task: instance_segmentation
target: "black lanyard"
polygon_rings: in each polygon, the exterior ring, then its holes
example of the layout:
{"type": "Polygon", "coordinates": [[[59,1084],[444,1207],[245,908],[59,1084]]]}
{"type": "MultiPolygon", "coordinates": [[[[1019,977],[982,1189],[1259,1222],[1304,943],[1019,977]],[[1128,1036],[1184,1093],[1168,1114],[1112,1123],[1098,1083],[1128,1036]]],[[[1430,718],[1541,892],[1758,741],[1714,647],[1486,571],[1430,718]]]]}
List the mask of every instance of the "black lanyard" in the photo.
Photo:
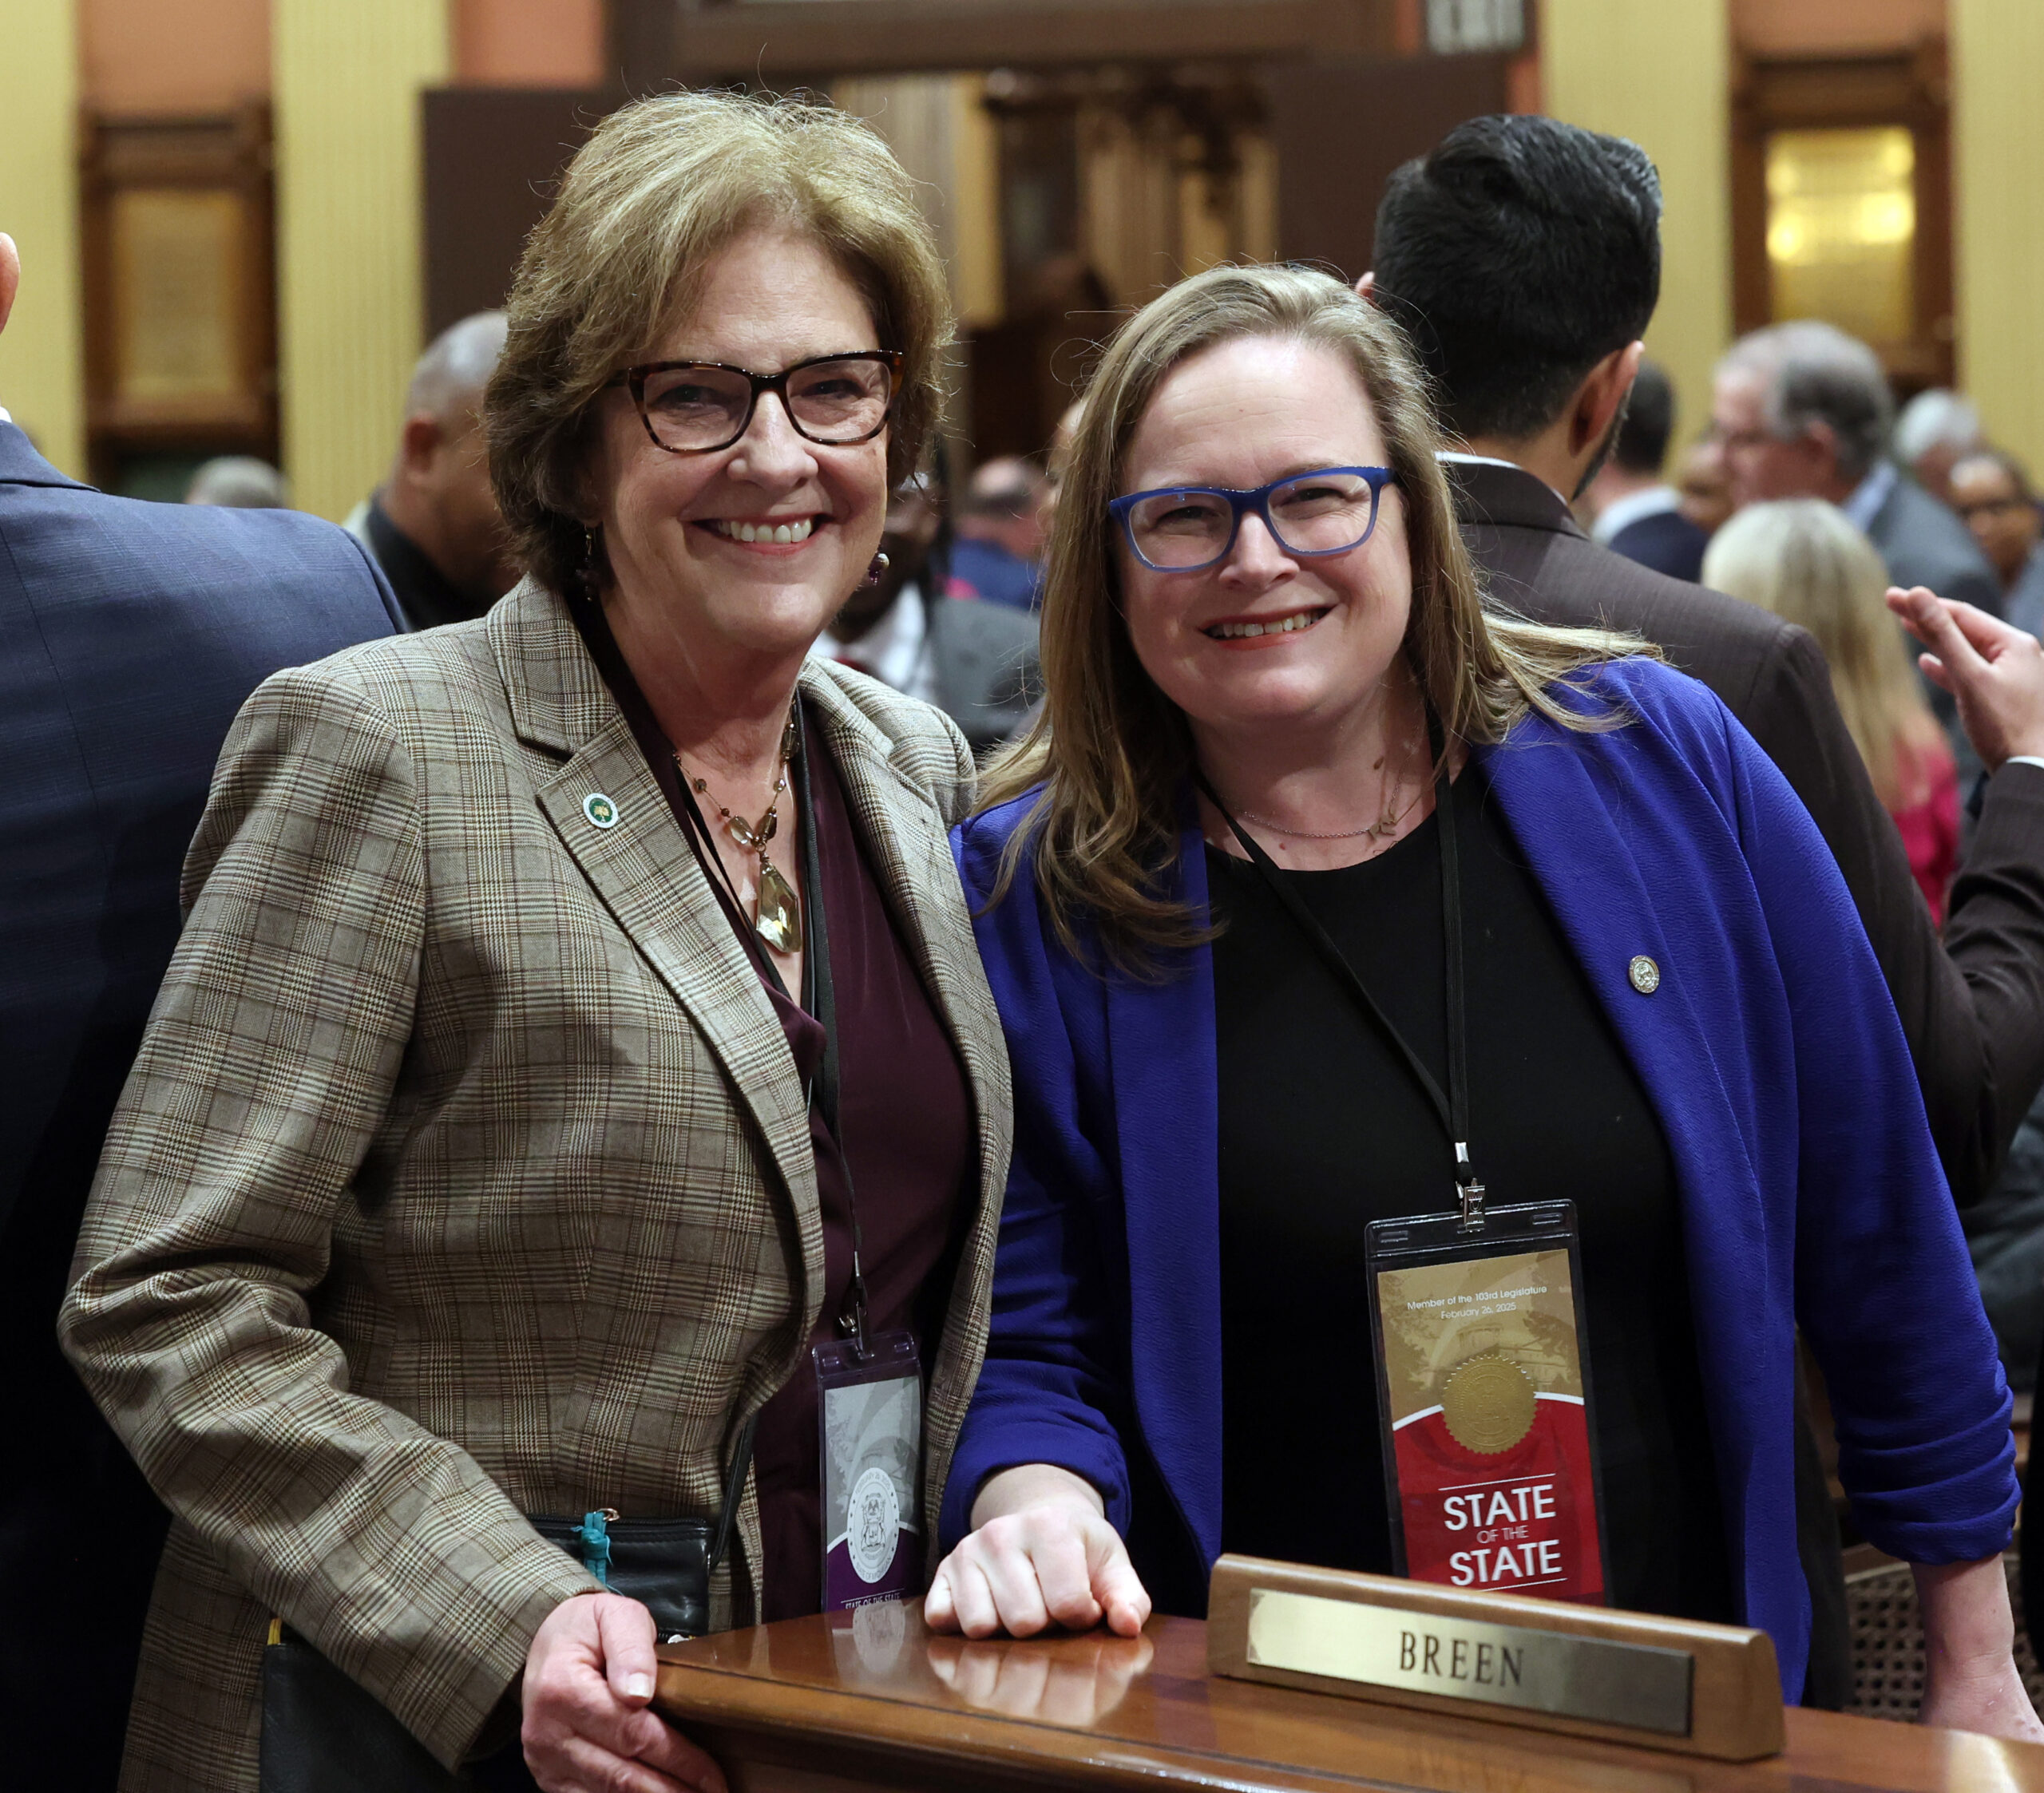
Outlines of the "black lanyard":
{"type": "Polygon", "coordinates": [[[1479,1180],[1469,1150],[1466,1006],[1458,842],[1453,814],[1452,787],[1442,725],[1430,703],[1427,715],[1429,745],[1434,758],[1445,949],[1445,995],[1449,1089],[1444,1095],[1437,1081],[1373,997],[1331,936],[1265,851],[1222,803],[1202,773],[1194,771],[1198,786],[1224,819],[1265,881],[1351,992],[1365,1014],[1396,1049],[1431,1102],[1452,1146],[1462,1231],[1480,1230],[1483,1225],[1484,1185],[1479,1180]]]}

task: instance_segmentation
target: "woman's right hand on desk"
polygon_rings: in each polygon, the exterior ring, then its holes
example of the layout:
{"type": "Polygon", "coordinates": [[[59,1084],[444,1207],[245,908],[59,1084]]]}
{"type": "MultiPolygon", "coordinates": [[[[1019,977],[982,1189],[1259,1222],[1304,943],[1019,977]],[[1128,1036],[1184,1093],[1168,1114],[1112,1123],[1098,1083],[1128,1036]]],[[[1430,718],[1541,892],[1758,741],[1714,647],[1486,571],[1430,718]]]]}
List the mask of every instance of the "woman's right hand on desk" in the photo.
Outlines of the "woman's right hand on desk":
{"type": "Polygon", "coordinates": [[[656,1681],[656,1629],[649,1609],[639,1601],[612,1593],[587,1593],[565,1599],[547,1617],[529,1648],[523,1681],[521,1740],[526,1761],[543,1793],[726,1793],[726,1781],[716,1763],[649,1709],[656,1681]]]}
{"type": "Polygon", "coordinates": [[[1034,1463],[1004,1470],[988,1478],[973,1505],[972,1531],[938,1567],[925,1601],[924,1617],[932,1629],[981,1638],[1002,1632],[1019,1638],[1033,1636],[1054,1624],[1082,1631],[1103,1621],[1119,1636],[1135,1637],[1151,1613],[1151,1604],[1119,1535],[1107,1522],[1098,1490],[1083,1478],[1055,1466],[1034,1463]]]}

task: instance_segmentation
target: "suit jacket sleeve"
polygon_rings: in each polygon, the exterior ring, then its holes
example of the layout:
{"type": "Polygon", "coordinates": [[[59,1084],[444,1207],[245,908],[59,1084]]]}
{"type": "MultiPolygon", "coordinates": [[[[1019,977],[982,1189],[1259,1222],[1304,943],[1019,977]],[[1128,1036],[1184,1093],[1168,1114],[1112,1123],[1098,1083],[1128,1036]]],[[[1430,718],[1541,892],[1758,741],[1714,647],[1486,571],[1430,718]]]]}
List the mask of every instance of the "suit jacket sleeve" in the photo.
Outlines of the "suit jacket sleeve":
{"type": "Polygon", "coordinates": [[[462,1757],[519,1671],[533,1632],[559,1600],[595,1585],[575,1562],[540,1538],[470,1456],[390,1407],[351,1392],[351,1366],[314,1312],[343,1201],[373,1185],[417,996],[426,902],[418,779],[410,750],[386,719],[340,675],[312,669],[279,674],[252,697],[231,733],[186,874],[190,916],[111,1131],[88,1210],[59,1329],[78,1371],[160,1494],[234,1575],[383,1703],[446,1763],[462,1757]]]}
{"type": "Polygon", "coordinates": [[[1891,818],[1882,806],[1839,713],[1821,652],[1804,631],[1785,631],[1757,674],[1754,693],[1740,712],[1764,750],[1788,777],[1833,852],[1874,948],[1911,1048],[1932,1132],[1955,1199],[1964,1206],[1986,1194],[2044,1069],[2044,770],[2009,767],[1991,783],[1988,806],[1954,891],[1947,935],[1941,942],[1891,818]]]}
{"type": "Polygon", "coordinates": [[[1955,1211],[1943,1192],[1933,1145],[1911,1098],[1912,1071],[1876,972],[1844,911],[1832,865],[1780,774],[1728,725],[1725,733],[1741,841],[1772,939],[1792,1025],[1797,1160],[1794,1253],[1796,1318],[1815,1352],[1833,1399],[1843,1478],[1860,1530],[1886,1551],[1913,1562],[1979,1560],[2006,1547],[2018,1496],[2007,1391],[1955,1211]]]}
{"type": "Polygon", "coordinates": [[[1125,1534],[1131,1518],[1128,1471],[1120,1426],[1129,1411],[1114,1318],[1124,1307],[1115,1296],[1119,1192],[1110,1168],[1113,1146],[1099,1144],[1105,1078],[1099,1076],[1098,1001],[1087,1004],[1084,983],[1060,993],[1059,970],[1099,985],[1062,952],[1041,925],[1030,864],[1025,858],[1000,904],[987,908],[1007,830],[982,817],[953,832],[968,902],[1008,1039],[1014,1085],[1016,1130],[996,1253],[992,1324],[983,1370],[959,1440],[940,1519],[940,1547],[947,1550],[971,1528],[970,1511],[982,1482],[999,1470],[1031,1463],[1052,1463],[1083,1477],[1102,1492],[1110,1522],[1125,1534]]]}

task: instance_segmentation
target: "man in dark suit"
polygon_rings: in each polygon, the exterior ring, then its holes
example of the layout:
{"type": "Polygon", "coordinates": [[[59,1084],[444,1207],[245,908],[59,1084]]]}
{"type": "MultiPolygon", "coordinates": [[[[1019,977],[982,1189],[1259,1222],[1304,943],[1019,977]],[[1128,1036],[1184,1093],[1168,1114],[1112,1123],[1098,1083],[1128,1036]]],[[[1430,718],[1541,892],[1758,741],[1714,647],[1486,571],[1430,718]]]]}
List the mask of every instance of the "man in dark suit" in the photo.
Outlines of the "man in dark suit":
{"type": "Polygon", "coordinates": [[[481,409],[484,393],[502,352],[509,327],[503,311],[488,311],[469,315],[440,333],[421,354],[409,382],[397,452],[384,483],[350,515],[345,526],[366,544],[393,590],[410,628],[421,630],[482,615],[519,577],[491,481],[481,409]]]}
{"type": "Polygon", "coordinates": [[[1998,615],[2002,593],[1991,569],[1958,516],[1884,456],[1894,421],[1891,396],[1880,362],[1867,346],[1828,323],[1801,319],[1759,330],[1740,339],[1720,362],[1714,382],[1713,419],[1735,505],[1789,497],[1818,497],[1837,505],[1872,540],[1899,587],[1924,586],[1943,596],[1998,615]]]}
{"type": "Polygon", "coordinates": [[[1609,457],[1591,481],[1585,498],[1593,514],[1592,538],[1626,557],[1670,576],[1697,582],[1709,534],[1681,511],[1681,493],[1662,477],[1675,414],[1673,386],[1666,373],[1651,360],[1642,360],[1609,457]]]}
{"type": "MultiPolygon", "coordinates": [[[[1839,712],[1823,657],[1807,633],[1751,606],[1641,567],[1589,540],[1568,509],[1605,454],[1635,372],[1658,291],[1660,190],[1654,165],[1636,146],[1539,117],[1472,120],[1392,177],[1377,217],[1373,272],[1362,284],[1410,328],[1464,452],[1448,457],[1464,536],[1497,603],[1551,623],[1609,625],[1638,632],[1718,693],[1795,786],[1836,855],[1894,997],[1955,1197],[1968,1203],[1985,1192],[2044,1075],[2044,766],[2014,762],[2044,751],[2044,659],[2026,663],[2024,678],[1986,679],[1956,654],[1954,671],[2010,723],[2004,738],[1980,743],[1994,773],[1942,942],[1839,712]]],[[[1808,1700],[1836,1706],[1851,1694],[1850,1656],[1835,1526],[1805,1427],[1798,1461],[1801,1532],[1816,1617],[1808,1700]]]]}
{"type": "MultiPolygon", "coordinates": [[[[10,773],[0,792],[0,1054],[4,1054],[5,1121],[0,1139],[0,1364],[5,1364],[12,1441],[0,1467],[0,1719],[10,1784],[95,1790],[114,1786],[141,1629],[165,1521],[160,1508],[58,1352],[53,1328],[80,1218],[106,1127],[178,930],[177,878],[221,742],[240,704],[267,675],[397,629],[396,608],[357,543],[335,527],[296,513],[146,504],[105,496],[59,473],[0,410],[0,740],[10,773]]],[[[14,243],[0,235],[0,328],[20,278],[14,243]]]]}

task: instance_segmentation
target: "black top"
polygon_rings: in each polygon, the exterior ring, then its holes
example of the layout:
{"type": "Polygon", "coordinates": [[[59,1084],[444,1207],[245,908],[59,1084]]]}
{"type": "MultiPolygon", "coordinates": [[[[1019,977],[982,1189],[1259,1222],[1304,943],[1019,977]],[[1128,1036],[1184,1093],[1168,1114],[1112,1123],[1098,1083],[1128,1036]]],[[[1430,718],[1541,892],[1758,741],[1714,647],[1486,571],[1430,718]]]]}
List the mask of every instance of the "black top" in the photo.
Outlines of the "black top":
{"type": "Polygon", "coordinates": [[[375,497],[369,504],[364,525],[369,544],[390,585],[411,628],[415,631],[473,619],[484,614],[491,607],[489,600],[479,604],[462,593],[444,575],[422,548],[394,523],[375,497]]]}
{"type": "MultiPolygon", "coordinates": [[[[1214,949],[1218,1040],[1224,1435],[1224,1550],[1318,1565],[1388,1573],[1392,1563],[1363,1249],[1369,1221],[1453,1208],[1452,1155],[1439,1119],[1415,1078],[1252,866],[1210,847],[1206,859],[1215,917],[1225,928],[1214,949]]],[[[1471,767],[1455,785],[1467,956],[1471,1147],[1494,1205],[1567,1197],[1578,1205],[1612,1604],[1634,1610],[1729,1621],[1737,1613],[1701,1391],[1672,1160],[1646,1093],[1498,814],[1481,772],[1471,767]]],[[[1333,872],[1285,872],[1385,1012],[1445,1088],[1444,957],[1437,820],[1431,818],[1377,859],[1333,872]]]]}

